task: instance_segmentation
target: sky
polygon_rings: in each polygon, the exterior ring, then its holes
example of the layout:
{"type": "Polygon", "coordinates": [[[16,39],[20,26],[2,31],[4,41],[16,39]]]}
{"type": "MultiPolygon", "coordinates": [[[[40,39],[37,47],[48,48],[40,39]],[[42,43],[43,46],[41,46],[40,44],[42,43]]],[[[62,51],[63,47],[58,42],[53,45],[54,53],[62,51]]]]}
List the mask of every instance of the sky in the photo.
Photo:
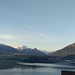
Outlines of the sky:
{"type": "Polygon", "coordinates": [[[27,46],[33,48],[37,48],[41,50],[45,50],[50,51],[58,50],[65,47],[66,46],[75,42],[75,0],[0,0],[0,43],[2,44],[6,44],[14,47],[17,46],[27,46]]]}

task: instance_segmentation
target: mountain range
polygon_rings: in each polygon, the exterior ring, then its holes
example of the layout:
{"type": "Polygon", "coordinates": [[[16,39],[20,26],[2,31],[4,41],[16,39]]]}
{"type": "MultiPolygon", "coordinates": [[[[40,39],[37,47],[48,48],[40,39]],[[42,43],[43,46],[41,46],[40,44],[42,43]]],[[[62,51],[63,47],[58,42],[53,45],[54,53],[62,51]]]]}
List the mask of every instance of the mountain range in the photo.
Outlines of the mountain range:
{"type": "Polygon", "coordinates": [[[28,48],[27,46],[23,46],[21,47],[16,47],[16,49],[20,51],[20,53],[24,54],[28,54],[37,55],[47,55],[45,53],[40,50],[39,50],[36,48],[28,48]]]}
{"type": "Polygon", "coordinates": [[[42,51],[36,48],[28,48],[27,46],[17,47],[14,48],[10,46],[2,44],[0,44],[0,55],[5,54],[6,54],[6,55],[10,53],[11,56],[11,53],[16,53],[25,54],[38,55],[45,55],[58,56],[62,56],[75,55],[75,43],[72,44],[67,46],[62,49],[58,50],[54,52],[42,51]]]}
{"type": "Polygon", "coordinates": [[[1,54],[5,53],[3,54],[16,53],[26,54],[30,54],[34,55],[32,54],[37,55],[47,55],[45,53],[41,51],[36,48],[31,49],[33,48],[28,48],[25,46],[14,48],[10,46],[2,44],[0,44],[0,54],[1,54]]]}

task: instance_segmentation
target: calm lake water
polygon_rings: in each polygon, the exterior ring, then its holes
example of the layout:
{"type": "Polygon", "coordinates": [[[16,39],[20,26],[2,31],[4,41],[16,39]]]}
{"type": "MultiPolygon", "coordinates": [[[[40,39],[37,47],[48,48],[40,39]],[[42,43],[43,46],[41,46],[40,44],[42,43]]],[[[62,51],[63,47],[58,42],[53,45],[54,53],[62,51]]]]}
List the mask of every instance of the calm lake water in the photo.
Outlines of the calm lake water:
{"type": "Polygon", "coordinates": [[[17,63],[10,61],[0,61],[0,75],[61,75],[61,71],[63,70],[68,71],[75,71],[75,66],[73,65],[63,65],[59,64],[61,65],[55,64],[49,64],[45,63],[47,64],[43,63],[23,63],[15,62],[17,63]]]}

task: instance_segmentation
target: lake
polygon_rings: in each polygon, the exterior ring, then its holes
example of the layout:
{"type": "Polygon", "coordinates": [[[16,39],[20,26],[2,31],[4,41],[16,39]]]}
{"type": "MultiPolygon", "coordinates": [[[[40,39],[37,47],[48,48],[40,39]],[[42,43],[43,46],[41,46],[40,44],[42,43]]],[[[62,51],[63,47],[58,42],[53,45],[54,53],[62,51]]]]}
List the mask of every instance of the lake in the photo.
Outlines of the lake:
{"type": "Polygon", "coordinates": [[[12,61],[0,61],[0,75],[61,75],[61,71],[63,70],[68,71],[75,71],[75,65],[68,65],[62,64],[64,65],[60,64],[56,64],[42,63],[24,63],[16,62],[16,63],[12,61]]]}

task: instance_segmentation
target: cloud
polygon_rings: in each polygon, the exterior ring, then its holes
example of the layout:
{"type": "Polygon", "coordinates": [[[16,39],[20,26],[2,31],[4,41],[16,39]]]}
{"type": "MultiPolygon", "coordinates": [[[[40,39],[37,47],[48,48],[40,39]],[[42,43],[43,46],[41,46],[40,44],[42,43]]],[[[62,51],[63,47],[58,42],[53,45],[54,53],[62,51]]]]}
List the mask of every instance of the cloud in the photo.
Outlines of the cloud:
{"type": "Polygon", "coordinates": [[[6,34],[0,34],[0,39],[10,40],[15,38],[14,37],[14,36],[6,34]]]}

